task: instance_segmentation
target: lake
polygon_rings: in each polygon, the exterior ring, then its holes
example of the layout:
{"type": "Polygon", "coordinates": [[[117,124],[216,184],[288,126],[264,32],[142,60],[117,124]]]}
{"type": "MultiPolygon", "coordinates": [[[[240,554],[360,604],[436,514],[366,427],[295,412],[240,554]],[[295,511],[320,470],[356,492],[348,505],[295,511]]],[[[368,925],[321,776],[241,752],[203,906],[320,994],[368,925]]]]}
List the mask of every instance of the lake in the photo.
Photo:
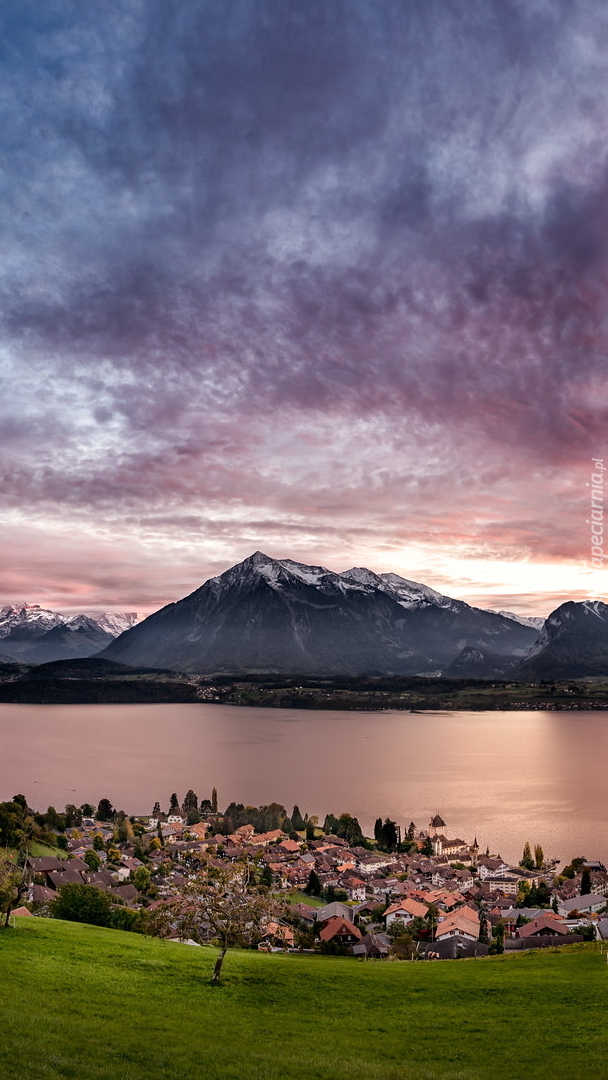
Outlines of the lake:
{"type": "Polygon", "coordinates": [[[447,835],[477,841],[509,859],[519,859],[524,842],[541,843],[547,856],[600,858],[608,864],[608,802],[606,782],[608,755],[608,712],[446,712],[436,713],[319,711],[254,708],[206,704],[50,706],[0,704],[0,802],[21,791],[36,810],[109,798],[114,806],[134,814],[150,813],[157,798],[166,810],[172,791],[181,799],[189,788],[206,798],[216,786],[221,810],[232,800],[257,805],[277,800],[291,810],[295,802],[305,814],[350,813],[358,817],[365,833],[372,834],[375,817],[388,815],[406,828],[412,818],[420,829],[438,811],[447,823],[447,835]]]}

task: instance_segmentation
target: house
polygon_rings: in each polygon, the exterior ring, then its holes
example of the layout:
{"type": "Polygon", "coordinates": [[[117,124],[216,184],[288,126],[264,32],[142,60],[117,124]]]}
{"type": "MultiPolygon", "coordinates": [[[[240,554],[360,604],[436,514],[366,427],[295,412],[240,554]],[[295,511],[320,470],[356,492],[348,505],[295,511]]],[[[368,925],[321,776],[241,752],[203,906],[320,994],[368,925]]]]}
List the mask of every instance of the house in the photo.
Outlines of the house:
{"type": "Polygon", "coordinates": [[[317,909],[313,906],[302,903],[295,903],[290,905],[289,906],[289,913],[296,918],[306,923],[311,926],[315,923],[316,919],[317,909]]]}
{"type": "Polygon", "coordinates": [[[294,947],[294,933],[291,928],[276,921],[270,921],[266,928],[261,941],[275,947],[286,949],[294,947]]]}
{"type": "Polygon", "coordinates": [[[352,918],[353,914],[353,908],[346,904],[339,901],[335,901],[316,910],[316,921],[320,923],[326,922],[332,918],[341,917],[348,919],[352,918]]]}
{"type": "Polygon", "coordinates": [[[46,856],[44,857],[26,857],[25,864],[26,868],[30,869],[33,873],[44,874],[55,871],[60,871],[66,862],[55,857],[46,856]]]}
{"type": "Polygon", "coordinates": [[[319,937],[322,943],[332,942],[342,945],[353,945],[363,937],[362,933],[354,924],[347,919],[341,916],[336,916],[328,920],[319,933],[319,937]]]}
{"type": "Polygon", "coordinates": [[[404,900],[398,901],[391,905],[385,912],[383,917],[385,921],[387,928],[396,920],[402,920],[406,925],[416,918],[423,918],[427,916],[428,912],[427,906],[412,898],[407,898],[404,900]]]}
{"type": "Polygon", "coordinates": [[[487,945],[478,941],[474,941],[458,936],[449,936],[428,944],[422,954],[424,960],[473,958],[487,955],[489,950],[487,945]]]}
{"type": "Polygon", "coordinates": [[[478,941],[480,929],[480,920],[477,912],[466,905],[447,915],[437,926],[435,937],[436,942],[448,937],[455,937],[464,938],[470,941],[478,941]]]}
{"type": "Polygon", "coordinates": [[[597,912],[602,908],[606,906],[607,902],[605,897],[590,893],[583,895],[576,895],[568,899],[562,900],[558,900],[558,913],[565,917],[569,917],[575,912],[578,914],[585,914],[597,912]]]}
{"type": "Polygon", "coordinates": [[[385,933],[369,932],[362,937],[361,940],[352,946],[353,955],[367,959],[384,959],[389,955],[391,948],[391,938],[385,933]]]}
{"type": "Polygon", "coordinates": [[[46,874],[46,880],[48,887],[56,890],[69,883],[83,884],[84,880],[83,876],[78,870],[66,870],[59,872],[50,872],[46,874]]]}
{"type": "Polygon", "coordinates": [[[517,938],[540,937],[552,937],[558,935],[566,936],[569,931],[562,918],[551,911],[552,912],[544,912],[530,922],[523,925],[516,929],[515,934],[517,938]]]}

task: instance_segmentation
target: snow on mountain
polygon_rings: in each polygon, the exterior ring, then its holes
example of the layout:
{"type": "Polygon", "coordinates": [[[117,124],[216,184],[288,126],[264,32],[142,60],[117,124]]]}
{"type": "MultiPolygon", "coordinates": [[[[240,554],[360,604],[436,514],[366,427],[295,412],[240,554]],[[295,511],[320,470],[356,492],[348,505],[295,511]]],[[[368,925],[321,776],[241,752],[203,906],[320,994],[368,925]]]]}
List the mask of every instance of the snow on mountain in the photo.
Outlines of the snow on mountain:
{"type": "MultiPolygon", "coordinates": [[[[545,619],[542,617],[529,617],[521,616],[505,610],[498,610],[495,613],[519,623],[521,625],[528,626],[541,631],[545,623],[545,619]]],[[[493,611],[495,609],[487,609],[493,611]]]]}
{"type": "Polygon", "coordinates": [[[105,612],[98,615],[90,616],[97,624],[101,629],[115,637],[139,623],[143,617],[137,613],[133,612],[125,613],[105,612]]]}
{"type": "Polygon", "coordinates": [[[137,613],[120,613],[106,612],[99,615],[93,614],[86,615],[81,613],[68,615],[42,608],[39,604],[30,604],[20,601],[0,608],[0,639],[16,633],[24,633],[28,636],[37,637],[59,626],[66,626],[73,630],[98,628],[115,638],[142,619],[137,613]]]}
{"type": "Polygon", "coordinates": [[[41,608],[39,604],[30,604],[20,601],[0,608],[0,638],[4,638],[16,631],[28,631],[35,635],[42,635],[56,626],[64,624],[66,619],[58,613],[41,608]]]}

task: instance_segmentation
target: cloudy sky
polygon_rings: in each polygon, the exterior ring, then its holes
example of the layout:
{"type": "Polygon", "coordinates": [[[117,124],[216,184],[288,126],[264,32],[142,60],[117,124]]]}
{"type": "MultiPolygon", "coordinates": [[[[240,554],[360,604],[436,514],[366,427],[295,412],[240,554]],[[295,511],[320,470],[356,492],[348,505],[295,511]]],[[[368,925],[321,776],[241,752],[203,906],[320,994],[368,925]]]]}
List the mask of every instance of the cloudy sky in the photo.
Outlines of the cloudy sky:
{"type": "Polygon", "coordinates": [[[603,0],[134,0],[8,0],[0,6],[2,243],[0,303],[2,546],[0,601],[27,600],[63,610],[156,610],[256,550],[343,570],[355,564],[401,574],[482,606],[545,614],[559,602],[606,589],[590,569],[588,491],[591,456],[608,458],[608,7],[603,0]]]}

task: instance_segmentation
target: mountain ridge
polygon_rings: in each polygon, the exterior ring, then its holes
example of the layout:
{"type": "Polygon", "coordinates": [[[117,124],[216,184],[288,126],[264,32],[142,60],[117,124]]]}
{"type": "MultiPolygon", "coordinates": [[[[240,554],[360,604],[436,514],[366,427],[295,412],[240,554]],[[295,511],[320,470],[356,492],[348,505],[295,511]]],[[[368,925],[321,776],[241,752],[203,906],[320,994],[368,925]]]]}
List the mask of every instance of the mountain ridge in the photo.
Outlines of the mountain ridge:
{"type": "Polygon", "coordinates": [[[391,574],[378,575],[362,566],[338,573],[321,566],[310,566],[287,559],[278,561],[257,550],[248,558],[207,581],[188,596],[159,610],[112,642],[102,655],[127,663],[148,663],[194,673],[298,672],[304,674],[424,673],[445,667],[468,645],[521,659],[538,635],[534,628],[442,595],[425,585],[391,574]]]}

